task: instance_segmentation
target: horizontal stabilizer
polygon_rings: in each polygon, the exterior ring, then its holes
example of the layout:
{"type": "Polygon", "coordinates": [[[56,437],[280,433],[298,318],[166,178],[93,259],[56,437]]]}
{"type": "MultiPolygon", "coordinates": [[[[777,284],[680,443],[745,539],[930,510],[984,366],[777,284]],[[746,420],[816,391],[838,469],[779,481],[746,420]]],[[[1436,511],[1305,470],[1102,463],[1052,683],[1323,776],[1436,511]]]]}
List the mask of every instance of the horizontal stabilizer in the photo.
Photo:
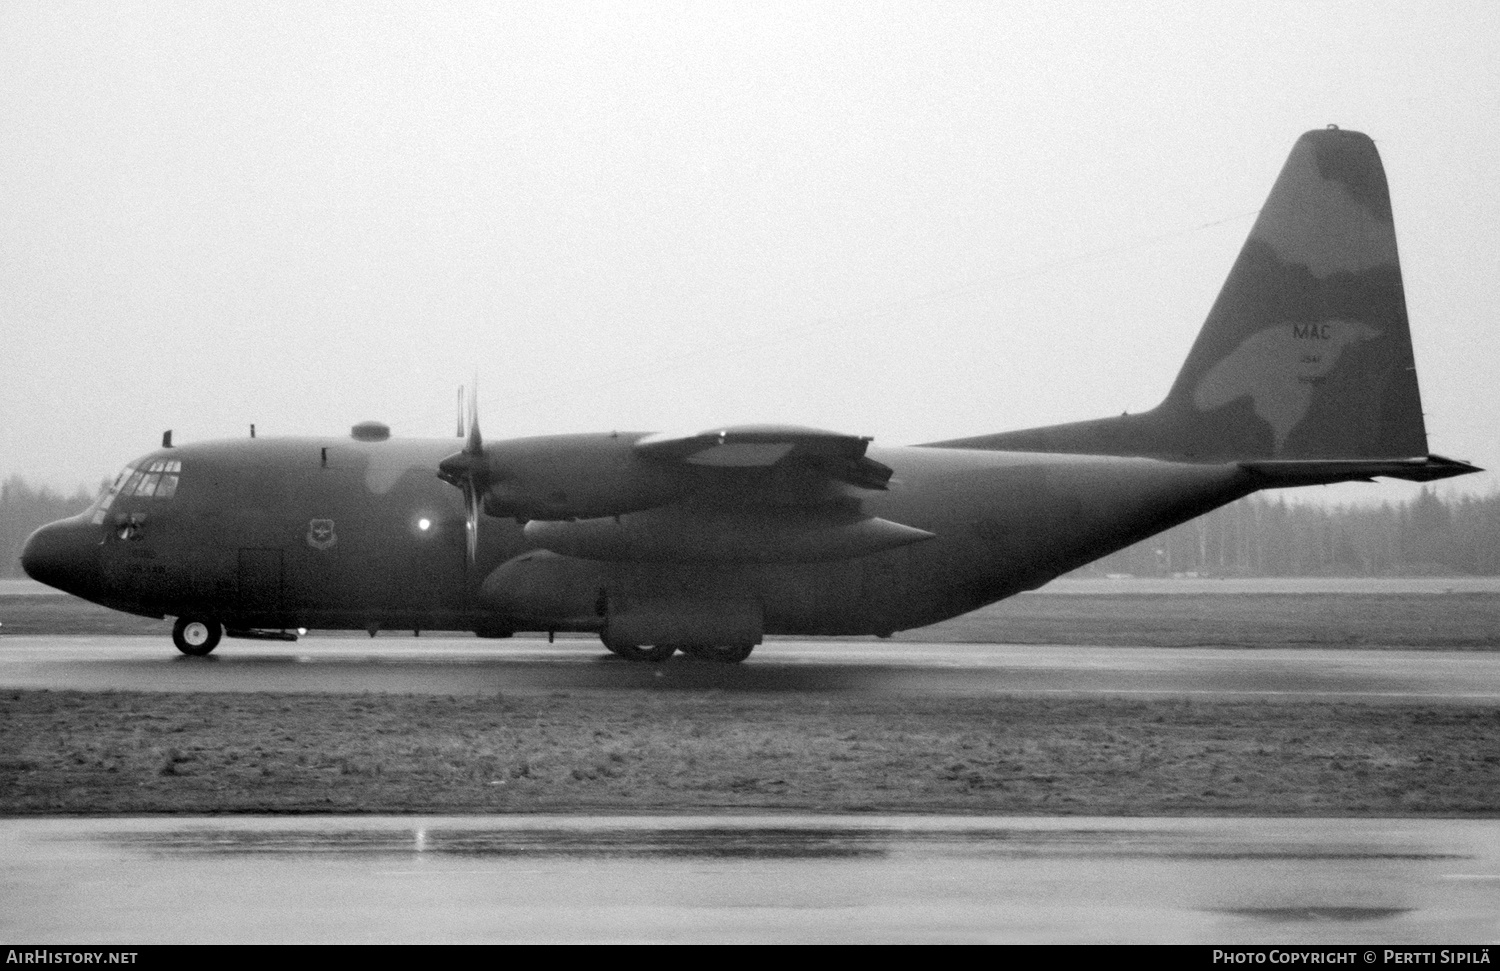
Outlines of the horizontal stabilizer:
{"type": "Polygon", "coordinates": [[[1417,482],[1429,482],[1484,470],[1468,463],[1439,456],[1432,456],[1403,460],[1274,460],[1242,462],[1240,467],[1265,480],[1264,487],[1282,487],[1323,484],[1351,481],[1370,481],[1377,477],[1394,478],[1417,482]]]}

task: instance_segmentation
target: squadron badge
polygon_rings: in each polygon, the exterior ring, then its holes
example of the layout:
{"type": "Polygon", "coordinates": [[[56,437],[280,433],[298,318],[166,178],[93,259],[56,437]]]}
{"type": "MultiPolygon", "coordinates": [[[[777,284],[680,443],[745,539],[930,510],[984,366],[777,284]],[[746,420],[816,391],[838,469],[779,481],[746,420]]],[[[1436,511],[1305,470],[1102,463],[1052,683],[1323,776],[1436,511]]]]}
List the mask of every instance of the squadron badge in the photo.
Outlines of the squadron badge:
{"type": "Polygon", "coordinates": [[[309,530],[305,537],[308,545],[317,550],[326,550],[334,546],[337,542],[335,531],[334,521],[330,519],[312,519],[309,524],[309,530]]]}

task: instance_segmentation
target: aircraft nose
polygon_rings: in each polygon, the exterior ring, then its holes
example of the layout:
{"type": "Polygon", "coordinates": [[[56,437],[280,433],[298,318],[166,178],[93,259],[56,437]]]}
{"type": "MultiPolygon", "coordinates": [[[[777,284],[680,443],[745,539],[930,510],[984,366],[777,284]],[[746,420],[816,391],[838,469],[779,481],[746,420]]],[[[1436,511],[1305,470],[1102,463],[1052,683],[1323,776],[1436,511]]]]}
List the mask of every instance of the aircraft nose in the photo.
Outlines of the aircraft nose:
{"type": "Polygon", "coordinates": [[[48,524],[38,529],[26,540],[21,553],[21,563],[26,574],[38,581],[58,589],[86,597],[99,590],[101,577],[98,554],[100,537],[99,529],[81,516],[48,524]]]}

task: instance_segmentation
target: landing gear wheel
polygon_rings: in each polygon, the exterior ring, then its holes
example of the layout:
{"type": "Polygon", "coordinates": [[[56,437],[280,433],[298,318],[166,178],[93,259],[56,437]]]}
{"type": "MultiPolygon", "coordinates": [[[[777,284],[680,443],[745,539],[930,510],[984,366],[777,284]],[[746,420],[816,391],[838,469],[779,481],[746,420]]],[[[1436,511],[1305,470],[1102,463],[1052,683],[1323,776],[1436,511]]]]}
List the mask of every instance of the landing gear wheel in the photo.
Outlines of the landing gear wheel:
{"type": "Polygon", "coordinates": [[[172,640],[177,649],[185,655],[198,657],[205,656],[212,652],[220,641],[223,631],[222,626],[216,621],[187,617],[179,617],[173,627],[172,640]]]}
{"type": "Polygon", "coordinates": [[[615,654],[629,661],[647,663],[662,663],[669,659],[678,649],[676,645],[657,645],[648,647],[642,646],[610,644],[606,642],[606,647],[615,654]]]}
{"type": "Polygon", "coordinates": [[[754,649],[754,645],[739,645],[731,646],[709,645],[693,645],[681,648],[684,653],[695,659],[729,664],[742,662],[748,658],[754,649]]]}

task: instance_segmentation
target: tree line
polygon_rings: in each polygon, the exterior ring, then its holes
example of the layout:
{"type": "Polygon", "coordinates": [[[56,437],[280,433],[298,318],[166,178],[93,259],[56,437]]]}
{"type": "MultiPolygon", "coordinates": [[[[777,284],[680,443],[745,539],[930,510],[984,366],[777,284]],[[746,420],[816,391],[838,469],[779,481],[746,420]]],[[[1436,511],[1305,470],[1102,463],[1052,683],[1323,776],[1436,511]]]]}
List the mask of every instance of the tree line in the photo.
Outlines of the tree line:
{"type": "MultiPolygon", "coordinates": [[[[1407,575],[1453,574],[1500,575],[1500,491],[1486,496],[1443,497],[1426,487],[1409,500],[1375,506],[1328,506],[1288,500],[1281,494],[1251,496],[1106,557],[1085,569],[1089,572],[1153,576],[1187,573],[1216,576],[1407,575]]],[[[40,525],[83,511],[96,496],[83,486],[70,495],[29,485],[17,474],[0,484],[0,550],[5,553],[0,576],[22,576],[19,554],[27,536],[40,525]]]]}
{"type": "Polygon", "coordinates": [[[1500,491],[1486,496],[1461,496],[1445,499],[1429,487],[1400,503],[1328,506],[1288,500],[1283,494],[1255,495],[1229,505],[1097,561],[1086,572],[1157,576],[1188,573],[1211,576],[1327,576],[1500,575],[1500,491]]]}

